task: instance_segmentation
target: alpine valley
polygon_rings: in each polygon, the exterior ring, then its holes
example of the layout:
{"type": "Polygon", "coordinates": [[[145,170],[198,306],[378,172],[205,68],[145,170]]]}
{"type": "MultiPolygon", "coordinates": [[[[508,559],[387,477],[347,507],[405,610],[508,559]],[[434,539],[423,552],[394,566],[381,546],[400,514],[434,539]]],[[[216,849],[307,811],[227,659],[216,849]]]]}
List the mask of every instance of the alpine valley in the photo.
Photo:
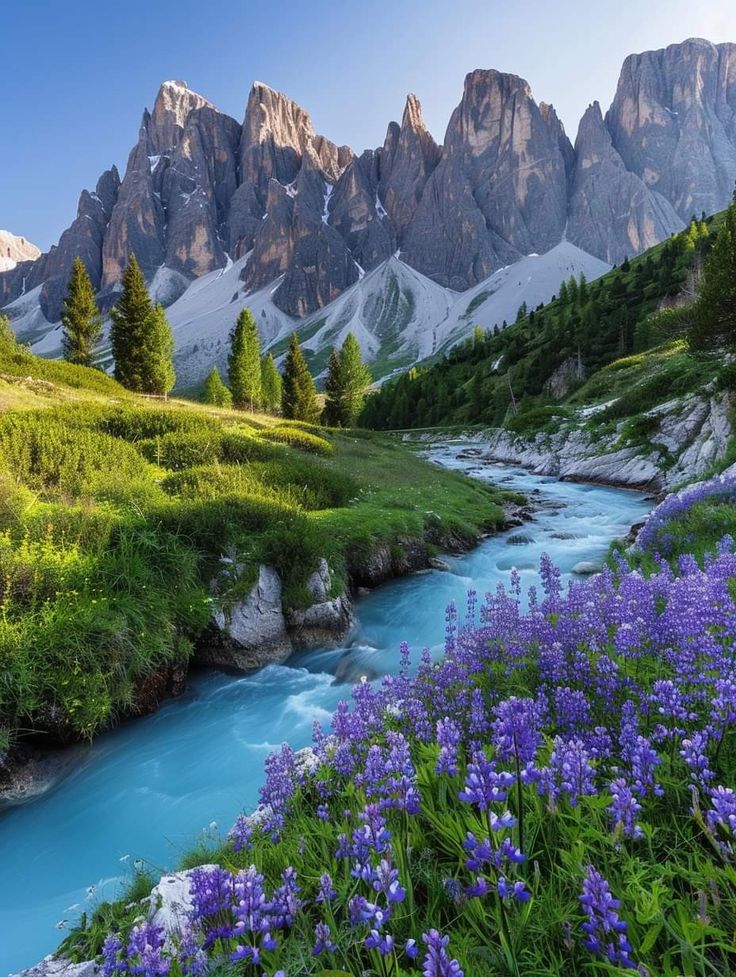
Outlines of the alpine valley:
{"type": "Polygon", "coordinates": [[[178,389],[194,389],[213,365],[224,366],[228,334],[239,311],[247,305],[255,314],[264,346],[279,356],[296,329],[314,374],[324,371],[331,347],[353,332],[378,379],[448,348],[481,325],[486,329],[512,320],[522,302],[531,308],[549,300],[569,276],[592,279],[686,227],[693,215],[718,213],[729,202],[736,174],[736,46],[693,39],[659,50],[629,56],[623,64],[614,100],[605,115],[597,101],[588,106],[573,146],[551,104],[536,101],[523,78],[493,70],[471,70],[440,146],[425,126],[418,98],[409,94],[400,123],[389,122],[383,146],[358,153],[315,132],[309,114],[284,95],[257,81],[250,90],[242,124],[178,81],[166,81],[143,118],[122,179],[115,165],[101,175],[93,192],[82,190],[75,219],[48,253],[41,254],[25,240],[0,231],[0,304],[19,338],[39,354],[56,358],[61,348],[60,308],[75,256],[83,259],[104,310],[113,306],[129,255],[136,254],[154,299],[167,306],[176,344],[178,389]]]}

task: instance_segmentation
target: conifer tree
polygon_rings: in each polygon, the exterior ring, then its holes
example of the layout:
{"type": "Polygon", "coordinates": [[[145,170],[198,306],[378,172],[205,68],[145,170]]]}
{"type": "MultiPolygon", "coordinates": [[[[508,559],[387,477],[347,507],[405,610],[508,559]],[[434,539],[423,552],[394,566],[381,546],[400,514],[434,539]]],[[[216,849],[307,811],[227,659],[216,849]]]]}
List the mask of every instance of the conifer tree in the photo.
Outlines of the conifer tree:
{"type": "Polygon", "coordinates": [[[131,390],[142,391],[146,390],[146,341],[150,328],[153,310],[146,286],[145,280],[135,255],[131,256],[122,280],[122,289],[119,300],[111,312],[112,325],[110,335],[112,354],[115,362],[114,377],[124,386],[131,390]]]}
{"type": "Polygon", "coordinates": [[[145,358],[143,368],[143,392],[164,396],[168,394],[175,384],[175,373],[173,363],[174,342],[171,328],[166,317],[164,307],[158,303],[152,310],[149,318],[148,329],[144,344],[145,358]]]}
{"type": "Polygon", "coordinates": [[[268,353],[261,361],[261,371],[262,403],[264,410],[274,414],[281,409],[282,387],[282,379],[272,355],[268,353]]]}
{"type": "Polygon", "coordinates": [[[310,422],[316,422],[319,417],[319,410],[317,402],[315,385],[300,346],[296,332],[291,335],[285,366],[282,389],[282,413],[286,418],[310,422]]]}
{"type": "Polygon", "coordinates": [[[221,407],[228,407],[232,406],[232,396],[230,391],[224,383],[216,366],[213,366],[204,383],[203,396],[204,402],[211,405],[221,407]]]}
{"type": "Polygon", "coordinates": [[[690,333],[690,342],[694,349],[704,349],[724,346],[736,348],[736,200],[727,211],[705,264],[705,268],[694,311],[694,321],[690,333]]]}
{"type": "Polygon", "coordinates": [[[232,394],[234,406],[240,409],[256,410],[260,407],[262,395],[261,376],[261,356],[260,339],[256,322],[250,309],[243,308],[230,334],[230,351],[228,360],[229,376],[229,386],[232,394]]]}
{"type": "Polygon", "coordinates": [[[343,401],[343,391],[344,385],[342,373],[342,364],[340,355],[337,349],[333,347],[328,363],[328,370],[325,385],[325,405],[323,415],[324,423],[333,426],[344,426],[343,401]]]}
{"type": "Polygon", "coordinates": [[[81,258],[77,257],[73,261],[70,279],[62,309],[61,320],[63,328],[62,347],[64,357],[69,363],[89,367],[94,366],[94,352],[102,333],[102,322],[95,296],[95,291],[86,268],[81,258]]]}
{"type": "Polygon", "coordinates": [[[365,391],[371,381],[371,374],[363,362],[360,347],[353,334],[349,332],[339,352],[333,348],[328,367],[328,375],[325,388],[326,395],[325,418],[328,423],[346,427],[354,426],[365,401],[365,391]]]}

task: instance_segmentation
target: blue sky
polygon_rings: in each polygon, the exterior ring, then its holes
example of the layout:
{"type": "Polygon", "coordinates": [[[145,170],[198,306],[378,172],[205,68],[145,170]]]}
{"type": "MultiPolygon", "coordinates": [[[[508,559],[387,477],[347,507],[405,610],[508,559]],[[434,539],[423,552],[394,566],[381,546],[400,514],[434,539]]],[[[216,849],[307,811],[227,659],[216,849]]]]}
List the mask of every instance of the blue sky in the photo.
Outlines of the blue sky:
{"type": "Polygon", "coordinates": [[[382,143],[388,120],[400,117],[406,92],[418,94],[430,129],[440,142],[450,113],[459,100],[465,73],[479,66],[518,73],[529,80],[536,99],[554,103],[572,139],[587,102],[597,98],[606,109],[614,92],[621,62],[628,53],[666,45],[693,36],[736,41],[736,5],[729,0],[554,0],[441,0],[375,0],[358,2],[255,0],[130,0],[118,5],[89,0],[18,0],[4,4],[1,17],[3,93],[0,103],[0,225],[47,248],[74,217],[79,190],[93,186],[100,172],[114,162],[122,169],[135,139],[143,107],[150,106],[162,80],[179,77],[241,122],[249,84],[256,78],[288,93],[311,113],[318,131],[359,151],[382,143]]]}

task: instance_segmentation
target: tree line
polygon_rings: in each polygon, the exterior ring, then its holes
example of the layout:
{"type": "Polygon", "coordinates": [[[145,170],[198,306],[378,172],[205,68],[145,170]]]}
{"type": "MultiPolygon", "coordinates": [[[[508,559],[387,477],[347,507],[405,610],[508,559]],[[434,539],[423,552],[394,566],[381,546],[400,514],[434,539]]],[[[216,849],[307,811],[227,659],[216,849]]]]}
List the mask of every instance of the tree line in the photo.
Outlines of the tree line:
{"type": "MultiPolygon", "coordinates": [[[[359,344],[351,332],[339,348],[333,348],[329,361],[325,386],[325,407],[320,409],[315,383],[295,332],[291,335],[282,375],[271,352],[263,354],[260,334],[251,309],[243,308],[229,334],[227,384],[214,365],[203,385],[203,401],[214,406],[282,414],[285,418],[344,427],[353,426],[363,407],[371,376],[363,360],[359,344]]],[[[114,364],[114,376],[126,388],[136,392],[166,396],[175,385],[173,335],[162,305],[152,303],[140,265],[132,254],[123,276],[120,297],[111,311],[110,341],[114,364]]],[[[75,365],[96,367],[97,350],[102,337],[102,317],[87,269],[80,258],[75,258],[62,310],[62,346],[64,358],[75,365]]]]}

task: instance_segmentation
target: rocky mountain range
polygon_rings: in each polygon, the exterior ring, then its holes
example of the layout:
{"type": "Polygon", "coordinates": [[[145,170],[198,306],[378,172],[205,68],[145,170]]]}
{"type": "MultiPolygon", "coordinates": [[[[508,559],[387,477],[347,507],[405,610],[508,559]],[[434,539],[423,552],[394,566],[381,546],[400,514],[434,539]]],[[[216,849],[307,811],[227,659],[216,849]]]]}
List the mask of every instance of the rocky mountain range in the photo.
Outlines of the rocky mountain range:
{"type": "Polygon", "coordinates": [[[531,281],[536,302],[549,298],[559,285],[555,270],[592,276],[681,229],[693,213],[716,212],[728,203],[736,176],[736,46],[695,39],[625,59],[612,105],[605,115],[596,101],[586,110],[573,147],[552,106],[535,100],[524,79],[493,70],[476,70],[467,75],[461,100],[451,117],[441,146],[427,130],[417,97],[408,96],[401,122],[390,122],[383,145],[359,154],[316,133],[308,114],[287,97],[258,82],[251,87],[242,126],[178,80],[163,83],[151,111],[146,110],[122,180],[115,166],[101,175],[94,192],[82,191],[75,220],[47,254],[18,256],[0,274],[0,300],[20,335],[48,354],[58,351],[60,308],[73,257],[82,256],[105,308],[112,304],[129,254],[135,252],[156,298],[170,306],[181,360],[203,346],[217,357],[238,305],[255,305],[266,343],[276,345],[295,327],[332,343],[349,327],[358,332],[363,348],[386,369],[457,339],[478,321],[487,326],[505,319],[495,298],[500,271],[532,255],[542,256],[519,284],[514,300],[518,308],[531,281]],[[416,307],[428,294],[433,312],[416,322],[416,307]],[[471,312],[448,313],[474,289],[471,312]],[[402,333],[413,322],[411,343],[402,333]]]}

